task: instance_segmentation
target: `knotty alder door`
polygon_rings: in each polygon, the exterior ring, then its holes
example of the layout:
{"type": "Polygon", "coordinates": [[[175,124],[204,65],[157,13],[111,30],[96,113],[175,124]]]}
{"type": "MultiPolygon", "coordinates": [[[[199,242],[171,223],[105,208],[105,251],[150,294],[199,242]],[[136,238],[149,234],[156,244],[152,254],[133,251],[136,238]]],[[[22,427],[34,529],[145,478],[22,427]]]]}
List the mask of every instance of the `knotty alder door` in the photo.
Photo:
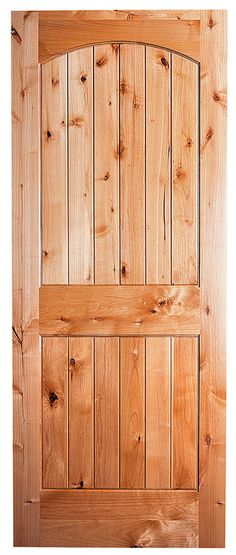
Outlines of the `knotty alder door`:
{"type": "MultiPolygon", "coordinates": [[[[222,546],[224,542],[224,477],[218,467],[225,457],[221,447],[224,441],[223,411],[219,447],[215,435],[215,420],[219,420],[224,397],[223,374],[215,386],[217,352],[209,344],[217,334],[213,325],[209,340],[207,326],[214,310],[208,285],[216,276],[210,262],[208,267],[204,258],[217,252],[210,208],[215,199],[221,211],[220,194],[209,181],[211,151],[225,111],[224,94],[212,77],[212,101],[204,99],[204,83],[200,89],[202,70],[196,45],[200,21],[193,13],[134,12],[132,17],[122,12],[95,12],[88,23],[85,12],[63,12],[53,19],[49,12],[39,12],[39,48],[40,162],[40,251],[39,326],[41,358],[37,363],[41,377],[41,428],[37,441],[41,447],[39,536],[27,544],[44,546],[149,547],[196,547],[200,545],[222,546]],[[129,22],[142,15],[144,25],[154,17],[153,29],[165,36],[165,23],[180,24],[178,32],[186,43],[186,49],[176,48],[170,27],[163,46],[142,39],[129,22]],[[84,44],[72,43],[77,24],[87,35],[84,44]],[[63,25],[71,35],[71,45],[59,47],[63,25]],[[200,109],[210,113],[210,125],[202,123],[203,140],[200,136],[200,109]],[[221,110],[215,132],[213,126],[215,105],[221,110]],[[97,40],[93,39],[93,28],[101,17],[97,40]],[[101,31],[109,18],[109,30],[101,31]],[[59,38],[53,42],[55,28],[59,38]],[[206,187],[202,189],[201,174],[206,187]],[[218,483],[213,484],[216,471],[218,483]],[[214,418],[215,402],[218,412],[214,418]]],[[[204,12],[202,44],[215,27],[214,15],[204,12]]],[[[30,13],[24,20],[26,27],[36,21],[30,13]]],[[[22,340],[15,328],[15,342],[22,340]]]]}

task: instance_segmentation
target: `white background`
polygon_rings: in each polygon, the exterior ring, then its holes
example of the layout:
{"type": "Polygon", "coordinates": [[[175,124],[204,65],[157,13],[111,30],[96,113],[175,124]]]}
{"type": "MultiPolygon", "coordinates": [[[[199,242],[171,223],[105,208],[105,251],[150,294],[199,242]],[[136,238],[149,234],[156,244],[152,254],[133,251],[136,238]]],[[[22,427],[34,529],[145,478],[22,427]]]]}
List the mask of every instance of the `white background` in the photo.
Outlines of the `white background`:
{"type": "MultiPolygon", "coordinates": [[[[236,10],[234,2],[226,1],[208,0],[204,2],[197,2],[182,0],[176,2],[145,0],[109,1],[99,0],[95,1],[47,0],[3,0],[0,10],[0,54],[1,58],[0,75],[0,158],[0,269],[0,462],[0,551],[3,555],[17,551],[12,546],[12,397],[11,389],[12,377],[11,328],[11,138],[10,115],[10,47],[11,43],[10,26],[10,10],[33,10],[64,9],[68,10],[91,9],[153,9],[157,10],[178,9],[228,9],[229,40],[228,73],[229,102],[228,121],[228,210],[227,215],[228,237],[227,304],[227,383],[228,392],[227,415],[227,498],[226,510],[227,522],[226,533],[227,553],[233,553],[236,549],[236,508],[235,504],[236,448],[236,367],[235,363],[236,329],[235,311],[236,307],[235,297],[236,287],[236,170],[236,120],[235,116],[236,96],[235,79],[236,69],[236,10]]],[[[21,555],[35,553],[36,548],[21,548],[21,555]]],[[[70,548],[61,548],[60,553],[71,552],[70,548]]],[[[43,553],[49,552],[51,548],[44,548],[43,553]]],[[[84,551],[92,551],[96,553],[96,549],[91,548],[84,551]]],[[[123,548],[115,551],[124,553],[123,548]]],[[[158,548],[158,554],[164,551],[158,548]]],[[[175,548],[175,553],[182,550],[175,548]]],[[[110,549],[105,549],[108,554],[110,549]]]]}

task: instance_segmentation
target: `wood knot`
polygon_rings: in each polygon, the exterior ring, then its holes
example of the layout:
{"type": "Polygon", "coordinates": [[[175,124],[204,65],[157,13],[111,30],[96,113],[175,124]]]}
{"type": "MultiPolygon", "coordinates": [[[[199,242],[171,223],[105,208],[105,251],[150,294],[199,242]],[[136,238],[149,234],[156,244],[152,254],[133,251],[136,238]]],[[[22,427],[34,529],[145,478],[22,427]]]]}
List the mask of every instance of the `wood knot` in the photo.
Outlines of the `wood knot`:
{"type": "MultiPolygon", "coordinates": [[[[115,211],[113,206],[111,206],[111,213],[114,213],[115,211]]],[[[114,270],[115,272],[115,269],[114,270]]]]}
{"type": "Polygon", "coordinates": [[[51,406],[51,408],[58,399],[58,395],[53,391],[52,390],[49,394],[49,398],[51,406]]]}
{"type": "Polygon", "coordinates": [[[79,483],[79,487],[82,488],[83,488],[84,484],[83,480],[80,480],[79,483]]]}
{"type": "Polygon", "coordinates": [[[57,86],[60,82],[60,80],[55,78],[52,78],[52,84],[53,86],[57,86]]]}
{"type": "Polygon", "coordinates": [[[138,438],[138,442],[142,441],[141,440],[141,436],[139,434],[138,438]]]}
{"type": "Polygon", "coordinates": [[[160,299],[157,302],[157,303],[161,308],[170,304],[171,304],[171,301],[169,297],[164,297],[160,299]]]}
{"type": "Polygon", "coordinates": [[[212,17],[210,17],[208,22],[208,26],[211,30],[216,24],[216,22],[215,24],[212,17]]]}
{"type": "Polygon", "coordinates": [[[43,254],[46,258],[47,257],[49,253],[47,252],[49,251],[43,250],[43,254]]]}
{"type": "Polygon", "coordinates": [[[23,99],[25,96],[25,91],[23,88],[20,92],[20,95],[23,99]]]}
{"type": "Polygon", "coordinates": [[[124,276],[128,275],[127,274],[127,269],[125,264],[123,264],[121,270],[121,274],[124,276]]]}
{"type": "Polygon", "coordinates": [[[127,94],[129,89],[128,84],[124,82],[121,82],[120,85],[120,92],[123,94],[127,94]]]}
{"type": "Polygon", "coordinates": [[[211,139],[214,133],[213,129],[210,127],[209,128],[206,135],[206,143],[208,143],[211,139]]]}
{"type": "Polygon", "coordinates": [[[182,180],[180,179],[185,179],[186,177],[186,173],[182,168],[181,166],[178,166],[175,173],[177,179],[182,180]]]}
{"type": "Polygon", "coordinates": [[[108,180],[110,176],[110,174],[111,173],[107,172],[104,177],[104,181],[108,180]]]}
{"type": "Polygon", "coordinates": [[[52,137],[52,132],[49,130],[47,130],[46,136],[47,134],[47,139],[49,142],[52,137]]]}
{"type": "Polygon", "coordinates": [[[72,358],[70,360],[70,365],[73,366],[75,365],[75,360],[76,359],[72,358]]]}
{"type": "Polygon", "coordinates": [[[86,75],[82,75],[81,77],[81,81],[82,83],[86,82],[87,78],[87,76],[86,75]]]}
{"type": "Polygon", "coordinates": [[[133,98],[133,103],[134,109],[138,110],[139,109],[140,105],[137,100],[137,96],[135,94],[133,98]]]}
{"type": "Polygon", "coordinates": [[[19,34],[14,27],[11,27],[11,34],[19,44],[23,41],[22,40],[19,34]]]}
{"type": "Polygon", "coordinates": [[[169,64],[165,57],[162,57],[161,60],[162,65],[166,68],[164,69],[169,69],[169,64]]]}
{"type": "Polygon", "coordinates": [[[189,148],[191,148],[192,144],[193,143],[191,138],[188,138],[186,143],[186,147],[189,148]]]}
{"type": "Polygon", "coordinates": [[[149,311],[153,314],[157,314],[158,312],[159,311],[155,308],[153,308],[149,311]]]}
{"type": "Polygon", "coordinates": [[[208,316],[210,312],[210,307],[208,304],[205,309],[205,312],[207,315],[208,316]]]}
{"type": "Polygon", "coordinates": [[[132,20],[133,18],[134,17],[132,13],[129,13],[127,16],[127,20],[132,20]]]}
{"type": "Polygon", "coordinates": [[[101,67],[105,65],[107,63],[108,59],[107,55],[104,54],[101,58],[96,61],[96,65],[97,67],[101,67]]]}
{"type": "Polygon", "coordinates": [[[85,121],[81,118],[79,117],[75,117],[77,118],[73,118],[70,123],[72,126],[81,127],[83,126],[84,122],[85,121]]]}
{"type": "Polygon", "coordinates": [[[217,91],[214,91],[212,96],[214,100],[214,101],[219,102],[220,100],[220,96],[217,91]]]}
{"type": "Polygon", "coordinates": [[[212,440],[209,434],[207,434],[205,438],[205,443],[207,446],[208,447],[211,445],[212,441],[212,440]]]}

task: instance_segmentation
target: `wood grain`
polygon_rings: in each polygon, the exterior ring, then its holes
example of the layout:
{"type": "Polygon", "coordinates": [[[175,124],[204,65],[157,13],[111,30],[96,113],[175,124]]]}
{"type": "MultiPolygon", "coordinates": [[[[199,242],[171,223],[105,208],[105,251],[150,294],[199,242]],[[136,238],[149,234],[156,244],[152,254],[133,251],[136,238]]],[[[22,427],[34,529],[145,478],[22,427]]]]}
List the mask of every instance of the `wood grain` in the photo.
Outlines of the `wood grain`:
{"type": "Polygon", "coordinates": [[[145,161],[145,86],[144,82],[145,68],[145,49],[139,45],[122,45],[120,47],[120,216],[121,266],[120,270],[121,284],[145,284],[145,279],[145,161]]]}
{"type": "Polygon", "coordinates": [[[112,284],[119,283],[119,159],[118,154],[119,144],[119,45],[112,44],[110,45],[102,45],[94,47],[94,90],[95,112],[94,132],[95,142],[95,280],[96,284],[112,284]]]}
{"type": "Polygon", "coordinates": [[[200,22],[194,18],[190,20],[179,19],[175,20],[167,19],[162,20],[143,19],[109,20],[104,19],[94,20],[57,20],[54,15],[48,19],[40,19],[39,30],[39,62],[45,62],[51,58],[80,47],[98,43],[108,42],[113,43],[120,42],[140,42],[179,52],[199,61],[200,49],[199,39],[200,33],[200,22]]]}
{"type": "Polygon", "coordinates": [[[147,47],[146,52],[146,283],[150,284],[159,283],[171,284],[171,217],[170,194],[170,72],[170,53],[154,48],[147,47]]]}
{"type": "Polygon", "coordinates": [[[131,334],[135,335],[152,334],[156,335],[187,334],[199,334],[199,289],[194,286],[105,286],[71,286],[41,286],[40,291],[40,334],[45,335],[98,335],[109,334],[124,335],[131,334]]]}
{"type": "Polygon", "coordinates": [[[12,12],[12,27],[20,38],[20,42],[12,34],[12,175],[13,227],[12,231],[13,247],[12,270],[13,298],[13,316],[12,320],[13,334],[13,470],[14,504],[13,508],[14,528],[14,546],[39,546],[39,500],[40,478],[40,410],[35,409],[40,406],[41,379],[40,370],[40,348],[38,330],[39,307],[38,294],[38,267],[39,249],[38,245],[39,211],[39,160],[38,156],[39,144],[39,114],[38,110],[39,94],[39,82],[37,58],[38,52],[38,13],[30,13],[26,19],[24,11],[12,12]]]}
{"type": "Polygon", "coordinates": [[[42,212],[42,283],[68,283],[68,260],[67,183],[67,103],[66,99],[67,91],[67,56],[65,55],[42,66],[42,143],[41,147],[42,165],[41,192],[42,212]]]}
{"type": "Polygon", "coordinates": [[[145,488],[145,380],[145,338],[124,338],[120,339],[120,488],[145,488]]]}
{"type": "Polygon", "coordinates": [[[68,101],[69,123],[69,197],[69,283],[74,284],[78,283],[85,284],[94,284],[93,241],[93,48],[85,48],[68,55],[68,101]]]}
{"type": "Polygon", "coordinates": [[[227,90],[227,39],[226,35],[227,21],[227,12],[223,10],[201,12],[201,133],[201,187],[204,192],[201,196],[201,317],[201,343],[200,452],[200,547],[224,547],[225,541],[225,433],[226,363],[226,307],[226,194],[226,160],[227,90]]]}
{"type": "Polygon", "coordinates": [[[166,489],[170,488],[170,399],[171,395],[170,382],[171,373],[170,362],[170,338],[156,337],[147,337],[146,340],[146,487],[152,489],[166,489]]]}
{"type": "Polygon", "coordinates": [[[193,489],[197,487],[198,446],[198,338],[173,338],[172,342],[172,443],[171,447],[172,453],[171,487],[175,489],[193,489]]]}
{"type": "Polygon", "coordinates": [[[39,18],[40,22],[52,19],[60,21],[73,20],[102,20],[106,19],[111,20],[144,20],[148,19],[157,20],[200,20],[200,10],[169,10],[165,11],[159,10],[75,10],[65,11],[67,10],[53,11],[46,10],[39,12],[39,18]]]}
{"type": "Polygon", "coordinates": [[[43,338],[43,345],[42,369],[43,381],[43,405],[42,426],[43,436],[42,440],[43,472],[43,488],[54,488],[67,487],[67,433],[68,429],[67,414],[68,390],[68,342],[67,338],[43,338]]]}
{"type": "Polygon", "coordinates": [[[94,377],[93,354],[93,338],[69,338],[69,424],[68,428],[69,448],[69,487],[80,488],[90,488],[94,486],[94,377]]]}
{"type": "Polygon", "coordinates": [[[114,527],[114,520],[106,521],[99,521],[99,528],[95,519],[88,521],[86,528],[83,521],[61,521],[57,520],[53,521],[41,520],[41,547],[69,547],[104,547],[104,545],[111,548],[119,548],[164,547],[172,548],[177,545],[184,548],[189,547],[198,547],[198,525],[196,520],[192,521],[162,521],[148,519],[148,522],[142,519],[130,521],[123,518],[122,520],[117,520],[114,527]]]}
{"type": "Polygon", "coordinates": [[[198,141],[197,120],[198,98],[198,68],[196,64],[182,57],[173,54],[172,69],[173,74],[172,81],[172,157],[173,191],[172,196],[173,200],[172,211],[172,284],[196,284],[198,280],[198,236],[197,232],[198,206],[198,141]]]}
{"type": "Polygon", "coordinates": [[[119,488],[119,338],[96,338],[95,341],[95,488],[119,488]]]}
{"type": "Polygon", "coordinates": [[[93,546],[102,547],[106,545],[112,547],[173,547],[177,545],[181,547],[198,547],[198,492],[158,491],[153,492],[149,491],[113,491],[107,492],[103,491],[41,492],[41,546],[93,546]],[[91,508],[93,513],[99,521],[91,518],[91,508]]]}

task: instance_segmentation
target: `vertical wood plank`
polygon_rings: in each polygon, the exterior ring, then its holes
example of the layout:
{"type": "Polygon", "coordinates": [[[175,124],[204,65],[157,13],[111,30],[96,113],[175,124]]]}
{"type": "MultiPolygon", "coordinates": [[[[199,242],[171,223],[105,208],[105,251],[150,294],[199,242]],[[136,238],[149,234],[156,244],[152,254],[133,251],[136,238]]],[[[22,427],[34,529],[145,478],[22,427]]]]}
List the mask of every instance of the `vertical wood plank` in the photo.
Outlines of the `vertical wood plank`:
{"type": "Polygon", "coordinates": [[[93,164],[93,50],[90,46],[68,54],[68,77],[69,147],[69,284],[93,284],[93,277],[93,164]]]}
{"type": "Polygon", "coordinates": [[[145,284],[145,278],[145,47],[134,44],[120,44],[120,146],[119,150],[120,164],[120,209],[121,231],[121,284],[145,284]]]}
{"type": "Polygon", "coordinates": [[[43,358],[42,362],[43,368],[43,416],[42,420],[43,436],[42,444],[43,454],[43,488],[63,488],[67,487],[67,397],[68,393],[67,389],[68,381],[68,339],[64,337],[60,338],[54,337],[43,338],[43,358]]]}
{"type": "Polygon", "coordinates": [[[94,485],[94,413],[93,409],[94,401],[94,379],[93,356],[93,338],[70,337],[69,340],[69,487],[82,488],[92,488],[94,485]]]}
{"type": "Polygon", "coordinates": [[[119,339],[115,337],[95,338],[95,488],[119,488],[119,339]]]}
{"type": "Polygon", "coordinates": [[[108,44],[94,47],[94,92],[95,114],[94,118],[95,154],[95,280],[96,284],[119,284],[119,159],[118,155],[119,129],[119,44],[108,44]]]}
{"type": "Polygon", "coordinates": [[[146,51],[146,283],[151,284],[171,283],[171,221],[170,198],[170,71],[170,56],[168,52],[147,46],[146,51]]]}
{"type": "Polygon", "coordinates": [[[198,279],[198,235],[197,231],[198,191],[198,100],[198,66],[193,62],[181,56],[173,55],[172,78],[172,147],[173,185],[172,228],[172,280],[174,284],[196,284],[198,279]]]}
{"type": "Polygon", "coordinates": [[[68,246],[67,213],[67,56],[63,55],[47,63],[42,66],[42,190],[42,284],[68,283],[68,246]]]}
{"type": "Polygon", "coordinates": [[[198,451],[197,447],[198,439],[198,377],[198,338],[192,338],[176,337],[172,339],[172,455],[171,484],[174,489],[193,489],[197,487],[197,465],[198,451]]]}
{"type": "Polygon", "coordinates": [[[120,431],[120,488],[145,488],[145,338],[130,338],[121,338],[120,341],[120,431]]]}
{"type": "Polygon", "coordinates": [[[40,369],[40,349],[38,331],[38,231],[39,167],[38,163],[39,141],[39,109],[38,42],[38,14],[34,12],[12,12],[12,157],[13,243],[12,275],[13,287],[13,439],[14,517],[14,546],[39,546],[39,501],[40,479],[40,411],[34,408],[40,406],[41,378],[40,369]]]}
{"type": "Polygon", "coordinates": [[[226,386],[226,346],[225,342],[226,326],[226,240],[225,236],[226,228],[226,136],[227,114],[227,12],[222,10],[201,11],[201,172],[201,256],[201,339],[200,428],[200,547],[225,547],[225,471],[226,467],[225,452],[226,414],[225,410],[226,386]]]}
{"type": "Polygon", "coordinates": [[[170,489],[170,339],[163,337],[147,337],[146,340],[146,487],[157,489],[170,489]]]}

